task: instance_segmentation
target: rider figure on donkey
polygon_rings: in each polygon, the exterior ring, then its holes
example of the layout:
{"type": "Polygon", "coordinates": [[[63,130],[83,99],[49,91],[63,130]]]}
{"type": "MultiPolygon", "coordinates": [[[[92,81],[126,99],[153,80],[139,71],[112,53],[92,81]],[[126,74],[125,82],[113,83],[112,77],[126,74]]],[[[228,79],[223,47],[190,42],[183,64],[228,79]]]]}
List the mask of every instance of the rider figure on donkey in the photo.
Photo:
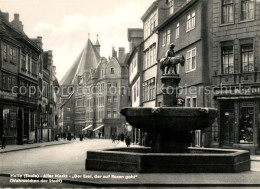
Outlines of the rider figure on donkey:
{"type": "Polygon", "coordinates": [[[165,61],[169,60],[168,59],[168,57],[174,57],[175,55],[174,48],[175,46],[172,42],[169,47],[169,50],[166,52],[165,57],[166,55],[165,61]]]}
{"type": "MultiPolygon", "coordinates": [[[[175,46],[172,42],[169,46],[169,50],[166,51],[168,52],[166,52],[164,61],[167,62],[168,62],[170,57],[175,57],[174,46],[175,48],[175,46]]],[[[174,66],[174,72],[177,73],[176,66],[174,66]]]]}
{"type": "MultiPolygon", "coordinates": [[[[175,48],[175,46],[172,42],[169,46],[169,50],[166,52],[165,57],[166,55],[165,61],[169,61],[169,57],[175,57],[174,46],[175,48]]],[[[177,70],[175,65],[174,68],[174,72],[177,73],[177,70]]]]}
{"type": "Polygon", "coordinates": [[[168,49],[165,55],[166,57],[160,60],[160,68],[163,74],[171,74],[173,69],[174,69],[174,73],[177,74],[177,70],[176,66],[179,64],[181,64],[181,66],[184,66],[185,60],[184,56],[175,56],[174,48],[175,46],[172,42],[169,46],[169,51],[168,49]]]}

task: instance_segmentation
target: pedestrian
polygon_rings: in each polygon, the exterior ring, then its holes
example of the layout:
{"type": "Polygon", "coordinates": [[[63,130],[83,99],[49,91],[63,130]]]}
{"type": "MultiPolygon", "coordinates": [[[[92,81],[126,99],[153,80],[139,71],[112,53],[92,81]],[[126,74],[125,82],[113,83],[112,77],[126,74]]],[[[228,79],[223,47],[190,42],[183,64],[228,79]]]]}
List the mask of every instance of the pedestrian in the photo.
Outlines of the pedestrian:
{"type": "Polygon", "coordinates": [[[98,133],[99,139],[101,138],[101,132],[98,133]]]}
{"type": "Polygon", "coordinates": [[[128,135],[125,139],[126,145],[128,147],[130,147],[131,141],[131,139],[128,135]]]}
{"type": "Polygon", "coordinates": [[[68,133],[67,138],[68,141],[71,141],[72,137],[71,133],[68,133]]]}
{"type": "Polygon", "coordinates": [[[112,138],[112,143],[116,142],[115,141],[115,135],[113,133],[112,138]]]}
{"type": "Polygon", "coordinates": [[[125,137],[123,133],[121,133],[121,141],[123,142],[125,137]]]}
{"type": "Polygon", "coordinates": [[[6,145],[6,138],[3,134],[1,139],[2,145],[2,149],[5,149],[6,145]]]}
{"type": "Polygon", "coordinates": [[[83,134],[80,134],[79,138],[80,136],[80,141],[83,141],[83,134]]]}

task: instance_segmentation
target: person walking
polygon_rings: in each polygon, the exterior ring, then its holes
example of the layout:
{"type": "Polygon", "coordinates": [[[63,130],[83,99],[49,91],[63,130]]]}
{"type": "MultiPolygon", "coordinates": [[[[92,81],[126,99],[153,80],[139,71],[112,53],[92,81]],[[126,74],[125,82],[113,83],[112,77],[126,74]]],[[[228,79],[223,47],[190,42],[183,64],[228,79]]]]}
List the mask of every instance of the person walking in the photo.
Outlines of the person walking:
{"type": "Polygon", "coordinates": [[[2,145],[2,149],[5,149],[6,145],[6,138],[3,134],[1,139],[2,145]]]}
{"type": "Polygon", "coordinates": [[[99,132],[98,134],[99,140],[101,137],[101,132],[99,132]]]}
{"type": "Polygon", "coordinates": [[[131,139],[128,135],[125,139],[126,145],[128,147],[130,147],[131,141],[131,139]]]}
{"type": "Polygon", "coordinates": [[[123,142],[125,137],[123,133],[121,133],[121,141],[123,142]]]}
{"type": "Polygon", "coordinates": [[[112,143],[116,142],[115,141],[115,135],[113,133],[112,138],[112,143]]]}

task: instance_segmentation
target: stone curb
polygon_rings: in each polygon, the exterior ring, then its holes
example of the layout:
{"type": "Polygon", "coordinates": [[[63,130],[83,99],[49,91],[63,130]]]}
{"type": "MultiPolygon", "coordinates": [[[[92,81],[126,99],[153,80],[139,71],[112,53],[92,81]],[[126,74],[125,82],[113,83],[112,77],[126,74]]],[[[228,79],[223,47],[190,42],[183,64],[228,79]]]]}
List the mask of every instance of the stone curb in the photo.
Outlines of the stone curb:
{"type": "Polygon", "coordinates": [[[44,147],[52,146],[57,145],[70,144],[70,142],[66,142],[66,143],[51,144],[47,144],[37,146],[39,145],[36,146],[28,147],[27,147],[19,149],[15,149],[6,151],[0,151],[0,153],[6,153],[20,151],[32,149],[44,147]]]}

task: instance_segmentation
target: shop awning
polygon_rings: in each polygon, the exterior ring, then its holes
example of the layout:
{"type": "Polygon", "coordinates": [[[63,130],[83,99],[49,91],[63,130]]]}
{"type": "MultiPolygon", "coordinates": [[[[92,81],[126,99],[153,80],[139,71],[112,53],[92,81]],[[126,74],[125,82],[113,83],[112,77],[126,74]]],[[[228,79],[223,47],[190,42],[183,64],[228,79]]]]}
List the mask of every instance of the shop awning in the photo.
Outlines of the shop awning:
{"type": "Polygon", "coordinates": [[[103,125],[101,125],[99,126],[92,131],[95,131],[105,126],[103,125]]]}
{"type": "Polygon", "coordinates": [[[84,131],[92,127],[92,125],[90,125],[88,126],[81,130],[84,131]]]}

